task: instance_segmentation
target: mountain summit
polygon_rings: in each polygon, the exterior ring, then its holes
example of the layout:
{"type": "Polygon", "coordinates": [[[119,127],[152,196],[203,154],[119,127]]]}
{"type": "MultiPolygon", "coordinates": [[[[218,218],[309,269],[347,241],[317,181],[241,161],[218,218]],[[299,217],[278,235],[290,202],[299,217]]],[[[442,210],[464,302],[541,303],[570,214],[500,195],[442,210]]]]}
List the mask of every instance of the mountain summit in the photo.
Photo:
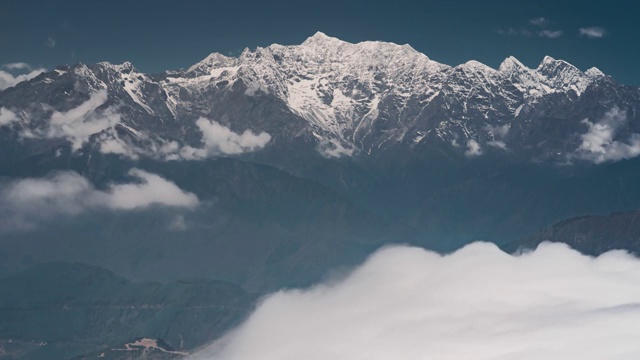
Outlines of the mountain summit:
{"type": "MultiPolygon", "coordinates": [[[[130,63],[115,65],[105,62],[90,66],[82,64],[56,69],[0,93],[0,105],[21,119],[3,124],[28,139],[66,137],[65,131],[53,131],[45,124],[52,110],[63,112],[84,105],[96,92],[105,91],[108,99],[99,105],[100,109],[110,108],[118,118],[85,134],[86,141],[103,153],[114,152],[124,156],[158,155],[158,150],[171,160],[182,156],[170,149],[196,149],[203,144],[202,117],[236,133],[268,134],[270,141],[263,141],[267,151],[301,151],[328,157],[346,157],[375,156],[393,149],[422,153],[419,148],[436,146],[461,155],[474,156],[507,151],[534,159],[549,159],[563,163],[584,160],[595,162],[613,161],[634,156],[632,151],[615,151],[605,146],[600,150],[582,146],[591,129],[584,120],[593,124],[601,122],[613,108],[625,112],[625,120],[615,126],[613,141],[628,147],[635,146],[628,136],[637,133],[634,109],[640,100],[639,89],[620,85],[594,67],[584,72],[564,61],[546,56],[536,69],[530,69],[513,57],[506,58],[497,70],[473,60],[453,67],[432,60],[408,45],[369,41],[353,44],[318,32],[299,45],[289,46],[276,45],[244,51],[236,58],[215,53],[185,70],[168,71],[162,74],[143,74],[130,63]],[[549,127],[555,128],[551,136],[543,135],[540,130],[549,127]]],[[[191,158],[205,152],[189,151],[191,158]]]]}

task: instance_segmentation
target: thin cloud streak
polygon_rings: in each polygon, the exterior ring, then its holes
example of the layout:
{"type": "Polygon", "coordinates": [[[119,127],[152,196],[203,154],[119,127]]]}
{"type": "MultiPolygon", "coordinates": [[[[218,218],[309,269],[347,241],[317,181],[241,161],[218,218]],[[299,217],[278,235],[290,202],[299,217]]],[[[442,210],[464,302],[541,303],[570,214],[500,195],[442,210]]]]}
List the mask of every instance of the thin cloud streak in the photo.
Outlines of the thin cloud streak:
{"type": "Polygon", "coordinates": [[[39,224],[60,216],[77,216],[88,211],[110,210],[115,211],[134,211],[143,210],[154,206],[193,209],[199,204],[199,199],[195,194],[184,191],[172,182],[156,174],[133,168],[127,174],[136,181],[125,183],[110,184],[105,190],[98,189],[85,178],[76,172],[70,171],[57,172],[42,178],[26,178],[13,181],[0,187],[0,230],[5,231],[26,230],[38,227],[39,224]]]}
{"type": "Polygon", "coordinates": [[[607,30],[601,27],[585,27],[579,29],[579,34],[588,38],[595,39],[604,38],[607,34],[607,30]]]}
{"type": "Polygon", "coordinates": [[[541,37],[552,39],[554,39],[558,38],[563,35],[563,32],[560,30],[543,30],[538,32],[538,35],[541,37]]]}
{"type": "Polygon", "coordinates": [[[537,17],[539,18],[534,18],[529,21],[530,24],[541,27],[547,26],[550,22],[547,18],[543,17],[537,17]]]}

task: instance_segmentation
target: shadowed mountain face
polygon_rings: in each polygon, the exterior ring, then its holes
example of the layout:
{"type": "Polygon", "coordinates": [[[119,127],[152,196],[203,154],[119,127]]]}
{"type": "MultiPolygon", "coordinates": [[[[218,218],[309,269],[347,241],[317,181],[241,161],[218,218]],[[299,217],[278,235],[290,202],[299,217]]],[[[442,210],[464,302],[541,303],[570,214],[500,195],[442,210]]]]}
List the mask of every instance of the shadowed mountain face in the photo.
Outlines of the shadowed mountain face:
{"type": "Polygon", "coordinates": [[[2,343],[2,359],[66,359],[86,352],[95,351],[139,337],[162,338],[184,351],[192,349],[220,336],[227,330],[239,322],[252,309],[254,298],[239,287],[226,282],[206,280],[182,280],[164,285],[157,283],[132,283],[106,270],[93,266],[78,264],[48,263],[0,280],[0,336],[2,343]]]}
{"type": "Polygon", "coordinates": [[[640,254],[640,210],[616,213],[600,216],[585,216],[569,219],[555,224],[551,227],[541,230],[513,245],[523,248],[533,248],[542,242],[547,241],[566,243],[575,249],[587,254],[598,255],[611,250],[626,250],[636,255],[640,254]]]}

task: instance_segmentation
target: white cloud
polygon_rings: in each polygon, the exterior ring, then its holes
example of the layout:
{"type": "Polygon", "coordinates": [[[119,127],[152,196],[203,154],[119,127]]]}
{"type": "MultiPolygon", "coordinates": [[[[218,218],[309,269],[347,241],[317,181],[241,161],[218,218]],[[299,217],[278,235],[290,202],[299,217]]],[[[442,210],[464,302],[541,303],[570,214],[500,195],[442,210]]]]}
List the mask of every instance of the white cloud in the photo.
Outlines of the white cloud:
{"type": "Polygon", "coordinates": [[[487,142],[487,145],[503,150],[507,150],[507,146],[503,139],[508,135],[510,128],[509,124],[498,126],[485,126],[484,129],[486,131],[490,134],[493,140],[487,142]]]}
{"type": "Polygon", "coordinates": [[[330,158],[339,158],[345,156],[352,156],[355,150],[353,148],[345,147],[339,140],[335,139],[331,139],[329,140],[320,142],[318,146],[318,150],[323,157],[330,158]]]}
{"type": "Polygon", "coordinates": [[[499,29],[495,32],[500,35],[513,36],[518,36],[531,37],[533,34],[530,30],[521,28],[517,28],[509,27],[510,28],[503,29],[499,29]]]}
{"type": "Polygon", "coordinates": [[[31,70],[31,68],[28,64],[24,63],[11,63],[2,65],[1,67],[11,70],[25,70],[28,72],[26,73],[14,75],[6,71],[0,70],[0,91],[14,86],[21,82],[29,80],[37,76],[46,71],[46,69],[42,68],[31,70]]]}
{"type": "Polygon", "coordinates": [[[543,37],[553,39],[560,37],[564,33],[560,30],[550,30],[546,29],[548,30],[543,30],[538,32],[539,37],[543,37]]]}
{"type": "Polygon", "coordinates": [[[529,23],[533,25],[542,27],[547,26],[550,22],[549,20],[544,17],[537,17],[539,18],[534,18],[529,21],[529,23]]]}
{"type": "Polygon", "coordinates": [[[584,27],[586,28],[581,28],[580,27],[579,32],[581,36],[585,36],[589,38],[602,38],[607,35],[607,30],[601,27],[584,27]]]}
{"type": "Polygon", "coordinates": [[[90,96],[88,100],[74,108],[64,112],[54,111],[48,120],[44,121],[42,126],[23,130],[22,136],[26,138],[64,138],[70,142],[74,151],[81,149],[93,136],[100,152],[104,154],[117,154],[134,160],[142,156],[146,156],[168,160],[188,160],[201,159],[221,155],[232,155],[260,150],[271,140],[271,136],[265,132],[256,134],[250,130],[246,130],[241,134],[235,133],[230,129],[216,122],[201,117],[195,122],[202,133],[203,146],[199,148],[188,146],[181,147],[177,142],[151,137],[147,134],[120,124],[129,131],[136,140],[135,144],[127,139],[121,137],[115,127],[121,122],[121,117],[113,106],[103,108],[109,98],[106,90],[100,90],[90,96]]]}
{"type": "Polygon", "coordinates": [[[201,117],[195,122],[202,133],[202,141],[205,147],[199,148],[188,146],[183,147],[179,152],[181,157],[185,159],[201,159],[213,156],[224,155],[233,155],[255,151],[264,148],[271,139],[271,135],[265,132],[257,134],[248,129],[241,134],[236,133],[227,127],[218,123],[218,122],[201,117]]]}
{"type": "Polygon", "coordinates": [[[8,125],[19,120],[15,113],[14,113],[8,109],[1,107],[0,110],[0,127],[8,125]]]}
{"type": "Polygon", "coordinates": [[[344,279],[305,290],[282,291],[266,297],[246,322],[223,339],[191,356],[191,360],[240,360],[250,359],[273,360],[387,360],[391,359],[486,360],[568,360],[628,360],[640,357],[640,343],[637,339],[640,314],[640,260],[622,252],[610,252],[597,258],[584,256],[561,244],[542,244],[536,251],[516,256],[508,255],[489,243],[475,243],[446,256],[411,247],[395,247],[382,249],[344,279]]]}
{"type": "Polygon", "coordinates": [[[113,154],[120,155],[127,158],[135,160],[139,158],[139,157],[144,151],[134,146],[120,138],[115,128],[110,128],[101,134],[98,139],[99,147],[99,151],[103,154],[113,154]]]}
{"type": "Polygon", "coordinates": [[[485,125],[484,130],[491,134],[494,138],[499,138],[501,139],[506,137],[507,136],[510,129],[510,124],[504,124],[506,125],[498,126],[486,126],[485,125]]]}
{"type": "Polygon", "coordinates": [[[33,68],[29,64],[22,62],[15,62],[17,63],[12,63],[4,64],[0,67],[5,68],[11,70],[25,70],[29,71],[33,68]]]}
{"type": "Polygon", "coordinates": [[[114,127],[120,120],[120,115],[112,108],[108,108],[102,111],[95,111],[107,102],[108,95],[106,90],[101,90],[91,95],[89,99],[75,108],[69,110],[64,112],[54,111],[44,128],[39,128],[27,130],[22,135],[29,138],[65,138],[71,143],[74,150],[80,149],[89,139],[93,135],[114,127]]]}
{"type": "Polygon", "coordinates": [[[154,205],[159,205],[189,208],[194,208],[198,203],[198,199],[195,194],[185,192],[173,183],[155,174],[138,169],[133,169],[129,171],[130,175],[140,180],[140,183],[122,184],[118,184],[112,185],[105,193],[104,202],[110,209],[118,209],[131,210],[148,207],[154,205]]]}
{"type": "Polygon", "coordinates": [[[483,153],[479,143],[475,140],[471,139],[467,141],[467,149],[465,152],[465,156],[470,157],[480,156],[483,153]]]}
{"type": "Polygon", "coordinates": [[[487,142],[487,145],[503,150],[508,150],[507,147],[506,143],[500,140],[495,140],[487,142]]]}
{"type": "Polygon", "coordinates": [[[608,111],[600,121],[594,123],[586,119],[582,121],[588,128],[588,132],[581,136],[582,142],[574,155],[578,158],[596,163],[602,163],[610,161],[617,161],[625,159],[633,158],[640,155],[640,134],[631,134],[627,143],[619,141],[614,139],[620,127],[624,125],[627,121],[627,113],[616,107],[608,111]]]}
{"type": "Polygon", "coordinates": [[[192,209],[198,205],[199,201],[196,195],[184,191],[172,182],[155,174],[134,168],[129,171],[129,175],[137,180],[136,182],[110,185],[104,190],[97,189],[84,177],[73,171],[59,172],[44,178],[29,178],[16,180],[4,186],[0,191],[0,213],[3,219],[0,223],[1,228],[15,228],[17,223],[24,227],[34,226],[38,222],[59,215],[75,216],[89,210],[120,210],[127,211],[144,209],[154,206],[160,206],[192,209]]]}
{"type": "Polygon", "coordinates": [[[168,230],[173,231],[183,231],[187,229],[188,227],[185,219],[183,215],[176,215],[172,220],[167,227],[168,230]]]}
{"type": "Polygon", "coordinates": [[[48,48],[55,48],[56,44],[56,40],[49,36],[46,41],[45,44],[48,48]]]}

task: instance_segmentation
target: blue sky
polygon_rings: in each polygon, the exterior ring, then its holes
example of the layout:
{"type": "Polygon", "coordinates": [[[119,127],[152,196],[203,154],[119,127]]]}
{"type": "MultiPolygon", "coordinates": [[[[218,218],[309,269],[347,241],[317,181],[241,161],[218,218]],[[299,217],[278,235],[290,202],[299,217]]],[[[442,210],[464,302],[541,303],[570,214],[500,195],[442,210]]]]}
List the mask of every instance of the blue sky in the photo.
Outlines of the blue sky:
{"type": "Polygon", "coordinates": [[[528,66],[535,67],[545,55],[566,60],[584,70],[595,65],[621,83],[640,86],[639,53],[640,23],[637,19],[638,7],[622,1],[455,1],[334,1],[254,1],[169,1],[155,0],[121,1],[69,0],[65,1],[3,0],[0,4],[0,64],[20,62],[51,68],[58,64],[131,61],[141,71],[152,72],[187,67],[211,53],[238,54],[245,47],[267,46],[272,43],[298,44],[317,31],[349,41],[375,40],[408,43],[434,60],[453,65],[474,59],[496,68],[506,56],[514,55],[528,66]]]}

